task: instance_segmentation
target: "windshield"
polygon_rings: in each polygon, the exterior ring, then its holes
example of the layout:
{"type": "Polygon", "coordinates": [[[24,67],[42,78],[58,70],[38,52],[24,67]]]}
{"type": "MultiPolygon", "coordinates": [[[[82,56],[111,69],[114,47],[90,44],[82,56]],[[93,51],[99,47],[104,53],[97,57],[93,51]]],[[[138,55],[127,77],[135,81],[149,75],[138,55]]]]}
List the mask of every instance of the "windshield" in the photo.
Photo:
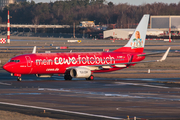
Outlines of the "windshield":
{"type": "Polygon", "coordinates": [[[11,60],[11,59],[7,62],[16,62],[17,63],[21,61],[19,60],[11,60]]]}

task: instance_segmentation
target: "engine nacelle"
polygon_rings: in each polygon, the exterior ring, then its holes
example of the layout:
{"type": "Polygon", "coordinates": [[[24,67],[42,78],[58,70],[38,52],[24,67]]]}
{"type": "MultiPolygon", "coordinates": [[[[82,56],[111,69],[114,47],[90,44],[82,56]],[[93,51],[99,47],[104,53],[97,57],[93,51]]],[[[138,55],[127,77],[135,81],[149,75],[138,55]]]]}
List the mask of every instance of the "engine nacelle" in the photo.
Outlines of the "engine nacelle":
{"type": "Polygon", "coordinates": [[[42,77],[43,78],[48,77],[52,77],[53,74],[36,74],[37,77],[42,77]]]}
{"type": "Polygon", "coordinates": [[[70,73],[71,77],[78,78],[86,78],[90,77],[91,73],[91,70],[87,69],[89,68],[80,67],[76,67],[78,68],[74,68],[70,70],[70,73]]]}

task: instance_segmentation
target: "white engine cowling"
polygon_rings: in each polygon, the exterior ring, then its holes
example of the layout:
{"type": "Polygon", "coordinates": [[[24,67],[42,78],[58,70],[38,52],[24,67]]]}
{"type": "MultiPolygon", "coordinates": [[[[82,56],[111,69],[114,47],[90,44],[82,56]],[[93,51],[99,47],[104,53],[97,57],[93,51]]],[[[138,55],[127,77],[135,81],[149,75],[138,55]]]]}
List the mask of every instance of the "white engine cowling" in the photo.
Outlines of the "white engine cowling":
{"type": "Polygon", "coordinates": [[[53,74],[36,74],[37,77],[42,77],[43,78],[48,77],[52,77],[53,74]]]}
{"type": "Polygon", "coordinates": [[[81,67],[76,67],[78,68],[74,68],[70,70],[70,73],[71,77],[78,78],[86,78],[90,77],[91,73],[91,70],[87,69],[89,68],[81,67]]]}

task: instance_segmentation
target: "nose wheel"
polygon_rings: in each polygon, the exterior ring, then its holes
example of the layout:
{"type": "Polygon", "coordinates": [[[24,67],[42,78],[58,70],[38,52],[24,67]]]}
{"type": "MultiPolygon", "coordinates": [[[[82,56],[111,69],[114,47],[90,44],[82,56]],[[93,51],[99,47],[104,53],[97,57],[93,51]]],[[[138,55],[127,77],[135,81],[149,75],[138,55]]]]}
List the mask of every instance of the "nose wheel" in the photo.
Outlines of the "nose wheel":
{"type": "Polygon", "coordinates": [[[18,76],[17,81],[22,81],[22,79],[23,78],[19,77],[18,76]]]}

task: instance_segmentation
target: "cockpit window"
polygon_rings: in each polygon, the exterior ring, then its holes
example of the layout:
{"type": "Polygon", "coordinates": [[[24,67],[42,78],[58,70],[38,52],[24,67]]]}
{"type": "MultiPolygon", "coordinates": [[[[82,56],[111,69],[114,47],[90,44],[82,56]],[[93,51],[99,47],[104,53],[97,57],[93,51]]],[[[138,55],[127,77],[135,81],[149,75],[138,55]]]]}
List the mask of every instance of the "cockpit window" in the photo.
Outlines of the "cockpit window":
{"type": "Polygon", "coordinates": [[[16,62],[17,63],[21,61],[19,60],[11,60],[8,62],[16,62]]]}

